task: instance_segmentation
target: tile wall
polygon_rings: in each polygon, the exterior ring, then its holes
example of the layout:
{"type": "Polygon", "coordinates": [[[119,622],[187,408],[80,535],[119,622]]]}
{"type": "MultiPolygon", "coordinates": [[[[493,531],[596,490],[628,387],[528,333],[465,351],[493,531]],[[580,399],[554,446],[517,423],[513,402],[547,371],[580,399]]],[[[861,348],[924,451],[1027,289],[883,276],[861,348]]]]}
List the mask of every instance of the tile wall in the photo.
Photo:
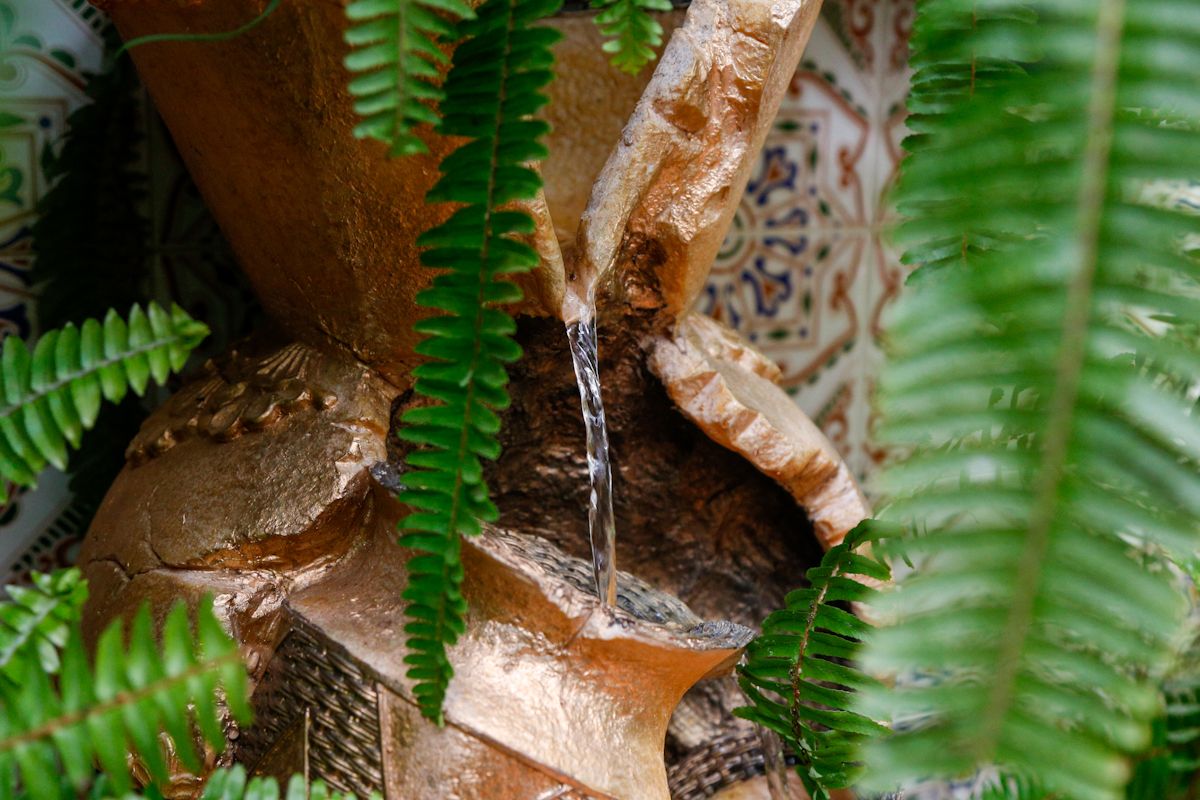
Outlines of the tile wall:
{"type": "Polygon", "coordinates": [[[877,338],[881,315],[898,291],[903,275],[896,253],[888,247],[885,230],[889,210],[883,198],[896,176],[908,80],[907,47],[914,0],[827,0],[820,20],[785,99],[702,299],[704,310],[741,331],[781,365],[787,390],[833,441],[856,474],[865,479],[881,457],[869,443],[871,386],[880,360],[877,338]]]}

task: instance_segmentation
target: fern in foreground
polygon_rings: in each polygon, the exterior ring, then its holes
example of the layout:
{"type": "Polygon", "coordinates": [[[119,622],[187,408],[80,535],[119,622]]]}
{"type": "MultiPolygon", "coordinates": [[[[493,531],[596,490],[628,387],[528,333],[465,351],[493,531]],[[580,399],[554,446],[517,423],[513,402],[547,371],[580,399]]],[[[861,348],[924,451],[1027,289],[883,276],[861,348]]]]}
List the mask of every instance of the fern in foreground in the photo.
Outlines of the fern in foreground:
{"type": "Polygon", "coordinates": [[[656,58],[656,49],[662,44],[663,28],[650,12],[670,11],[672,7],[670,0],[592,0],[592,7],[599,10],[595,22],[605,36],[610,38],[602,46],[604,51],[612,54],[611,64],[624,72],[635,74],[656,58]]]}
{"type": "Polygon", "coordinates": [[[885,789],[927,777],[960,775],[993,762],[1063,798],[1122,798],[1131,756],[1149,745],[1158,702],[1157,684],[1177,650],[1183,603],[1161,555],[1189,556],[1196,550],[1200,499],[1200,420],[1170,386],[1171,376],[1200,374],[1196,350],[1124,323],[1130,309],[1146,317],[1200,319],[1198,295],[1155,287],[1196,284],[1200,263],[1183,252],[1182,239],[1197,230],[1196,219],[1141,201],[1146,180],[1193,180],[1200,172],[1200,110],[1189,65],[1200,62],[1200,5],[1162,0],[928,0],[919,7],[913,43],[916,148],[903,168],[898,200],[907,219],[899,236],[921,259],[972,230],[996,233],[986,247],[963,247],[901,300],[888,331],[891,356],[880,384],[881,438],[911,453],[883,474],[880,488],[893,499],[881,514],[912,531],[903,547],[916,569],[875,605],[890,624],[870,635],[861,660],[866,670],[900,679],[895,688],[860,692],[859,712],[893,722],[893,732],[865,746],[866,786],[885,789]],[[1010,64],[965,89],[939,80],[941,64],[1010,64]]]}
{"type": "Polygon", "coordinates": [[[35,658],[19,658],[16,673],[0,682],[0,798],[12,798],[17,777],[31,800],[57,800],[61,794],[60,775],[65,775],[78,790],[89,785],[97,759],[116,794],[129,792],[131,784],[126,755],[135,752],[157,783],[168,782],[167,764],[158,735],[162,729],[174,740],[175,751],[188,770],[199,771],[200,764],[192,745],[192,719],[210,745],[223,745],[224,737],[216,694],[219,687],[232,715],[241,723],[250,722],[250,708],[246,701],[246,673],[233,640],[223,631],[208,599],[198,610],[194,635],[184,605],[174,606],[163,625],[161,650],[156,643],[148,606],[143,606],[133,620],[127,645],[120,619],[107,627],[96,644],[95,667],[90,667],[77,620],[73,620],[61,657],[59,678],[55,685],[35,658]]]}
{"type": "Polygon", "coordinates": [[[416,298],[422,305],[444,312],[414,326],[427,337],[416,350],[430,360],[416,369],[415,391],[434,404],[405,412],[400,437],[420,447],[409,454],[401,501],[416,509],[401,522],[401,545],[420,551],[409,562],[407,638],[409,671],[423,715],[440,722],[442,701],[453,672],[445,651],[464,630],[460,536],[479,534],[482,522],[498,517],[483,479],[482,459],[498,456],[499,410],[508,405],[506,364],[520,357],[513,319],[497,305],[520,300],[520,290],[505,276],[537,267],[538,253],[516,237],[533,233],[533,218],[510,204],[535,198],[542,182],[529,163],[545,158],[546,150],[539,140],[549,130],[546,122],[531,118],[547,101],[542,89],[553,79],[551,45],[560,37],[556,31],[533,24],[556,11],[561,0],[489,0],[476,9],[477,18],[461,23],[457,34],[462,38],[444,87],[441,133],[469,140],[441,162],[442,177],[430,191],[426,201],[458,204],[458,208],[446,222],[420,236],[423,264],[439,271],[431,286],[416,298]]]}
{"type": "Polygon", "coordinates": [[[984,786],[979,793],[978,800],[1070,800],[1057,793],[1048,791],[1032,782],[1011,776],[999,776],[992,782],[984,786]]]}
{"type": "Polygon", "coordinates": [[[164,785],[169,778],[159,734],[163,730],[173,740],[175,751],[187,768],[197,772],[201,766],[192,744],[192,720],[207,742],[217,747],[225,741],[216,695],[219,689],[233,717],[244,724],[249,721],[245,672],[235,645],[214,616],[210,599],[200,606],[193,635],[185,607],[180,603],[167,616],[162,630],[162,649],[156,644],[149,608],[144,606],[133,619],[127,642],[119,619],[99,636],[94,667],[89,665],[77,619],[73,621],[61,655],[61,667],[56,683],[33,657],[13,660],[18,668],[0,680],[0,798],[11,798],[19,780],[25,794],[33,800],[58,800],[62,795],[62,774],[79,790],[91,783],[96,760],[118,796],[131,787],[127,754],[135,752],[155,781],[164,785]]]}
{"type": "Polygon", "coordinates": [[[21,659],[31,659],[47,673],[56,674],[60,667],[60,651],[67,641],[71,625],[77,621],[87,594],[87,588],[78,569],[66,569],[50,574],[32,573],[32,586],[8,585],[4,589],[12,600],[0,603],[0,674],[11,680],[22,670],[21,659]]]}
{"type": "Polygon", "coordinates": [[[875,592],[858,579],[889,580],[889,568],[866,553],[870,523],[864,523],[847,535],[844,541],[826,553],[820,565],[805,573],[810,587],[789,593],[785,609],[773,612],[763,623],[763,634],[748,645],[745,663],[739,668],[741,688],[754,705],[736,710],[737,715],[776,731],[797,757],[797,771],[812,800],[828,800],[830,790],[850,787],[862,768],[852,760],[855,747],[864,738],[882,733],[882,726],[848,709],[851,693],[875,682],[852,666],[862,638],[870,627],[841,605],[868,601],[875,592]]]}
{"type": "MultiPolygon", "coordinates": [[[[279,785],[274,778],[257,776],[248,780],[245,769],[241,764],[217,770],[207,779],[199,800],[280,800],[279,785]]],[[[296,774],[290,778],[281,800],[355,800],[356,796],[352,793],[343,793],[331,790],[320,780],[307,785],[302,775],[296,774]]],[[[380,797],[373,793],[372,798],[380,797]]]]}
{"type": "MultiPolygon", "coordinates": [[[[78,447],[83,431],[93,426],[103,400],[119,402],[130,389],[141,396],[151,379],[162,384],[172,372],[182,368],[191,350],[208,334],[208,328],[175,306],[169,313],[151,302],[145,311],[135,304],[126,321],[112,310],[102,322],[90,318],[79,327],[69,324],[42,335],[31,353],[20,337],[6,337],[0,355],[0,476],[18,485],[32,486],[47,462],[62,470],[66,467],[69,446],[78,447]]],[[[7,495],[0,485],[0,501],[7,495]]]]}
{"type": "Polygon", "coordinates": [[[428,147],[411,130],[418,124],[436,125],[438,118],[432,103],[442,99],[442,92],[435,82],[448,59],[437,44],[439,39],[452,38],[454,31],[453,19],[474,17],[473,9],[461,0],[354,0],[345,7],[350,24],[344,37],[352,49],[345,59],[346,68],[357,75],[349,82],[349,91],[354,97],[354,111],[363,118],[354,130],[358,138],[372,138],[387,144],[391,155],[398,156],[428,152],[428,147]]]}

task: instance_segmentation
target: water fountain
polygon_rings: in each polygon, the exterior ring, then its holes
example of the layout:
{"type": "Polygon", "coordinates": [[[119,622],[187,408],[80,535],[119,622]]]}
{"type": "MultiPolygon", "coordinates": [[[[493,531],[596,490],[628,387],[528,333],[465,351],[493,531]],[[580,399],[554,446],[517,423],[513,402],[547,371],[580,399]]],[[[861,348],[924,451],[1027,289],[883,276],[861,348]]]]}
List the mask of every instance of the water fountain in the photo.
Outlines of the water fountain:
{"type": "Polygon", "coordinates": [[[584,422],[590,492],[588,508],[589,536],[597,595],[601,601],[609,606],[616,605],[616,531],[613,507],[613,484],[607,425],[604,410],[599,369],[598,341],[594,307],[592,303],[589,318],[567,325],[568,341],[579,390],[584,422]]]}
{"type": "MultiPolygon", "coordinates": [[[[148,598],[159,607],[208,592],[245,651],[255,685],[258,725],[230,733],[234,756],[262,772],[280,774],[299,768],[340,788],[383,791],[388,798],[643,798],[687,800],[754,773],[752,760],[729,761],[758,750],[757,738],[727,713],[739,700],[712,676],[728,675],[749,630],[819,555],[868,513],[855,482],[826,440],[774,382],[778,370],[732,332],[690,310],[820,7],[814,0],[693,0],[688,10],[663,15],[673,35],[652,75],[624,76],[610,70],[590,19],[566,14],[550,22],[565,31],[549,114],[553,119],[544,202],[531,204],[543,266],[525,278],[517,338],[528,355],[514,367],[500,459],[487,472],[502,519],[463,547],[468,630],[449,655],[456,668],[441,729],[418,717],[402,662],[403,583],[408,555],[391,542],[399,508],[390,493],[405,453],[391,432],[412,397],[417,293],[429,276],[418,266],[415,236],[445,212],[421,203],[446,143],[430,136],[431,155],[390,161],[380,146],[351,136],[354,119],[344,89],[341,3],[286,3],[253,32],[225,43],[158,43],[134,50],[136,65],[273,324],[207,367],[150,418],[128,450],[128,462],[96,517],[81,557],[94,594],[86,612],[90,631],[148,598]],[[604,379],[608,432],[602,427],[599,375],[604,379]],[[616,530],[621,537],[619,577],[614,556],[616,530]]],[[[156,31],[231,29],[262,6],[261,0],[109,0],[110,12],[125,37],[156,31]]]]}

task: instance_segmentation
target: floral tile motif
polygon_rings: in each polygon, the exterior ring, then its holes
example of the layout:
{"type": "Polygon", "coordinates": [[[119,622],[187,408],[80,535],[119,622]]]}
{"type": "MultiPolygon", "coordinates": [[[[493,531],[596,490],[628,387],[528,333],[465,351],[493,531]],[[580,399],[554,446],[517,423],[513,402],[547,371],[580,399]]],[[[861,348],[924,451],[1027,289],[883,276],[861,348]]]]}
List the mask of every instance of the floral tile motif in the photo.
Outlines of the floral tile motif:
{"type": "MultiPolygon", "coordinates": [[[[84,73],[100,67],[102,16],[83,0],[41,0],[34,2],[0,0],[0,271],[0,337],[11,334],[27,337],[37,334],[37,322],[30,303],[34,290],[28,274],[32,264],[30,229],[34,220],[34,209],[47,188],[41,161],[63,133],[68,115],[84,101],[84,73]]],[[[26,576],[30,568],[50,569],[71,563],[80,532],[58,524],[70,502],[65,477],[47,470],[35,491],[8,489],[9,500],[0,506],[0,563],[11,568],[9,578],[26,576]]]]}
{"type": "Polygon", "coordinates": [[[727,247],[716,264],[701,301],[701,310],[743,332],[749,340],[779,363],[783,371],[782,385],[794,393],[817,382],[822,371],[833,366],[854,346],[859,335],[865,283],[859,275],[871,243],[863,233],[816,228],[727,239],[727,247]]]}
{"type": "Polygon", "coordinates": [[[885,198],[897,174],[904,130],[908,45],[915,5],[914,0],[827,0],[801,65],[790,86],[698,307],[742,332],[783,368],[783,386],[827,434],[856,474],[867,480],[884,455],[868,441],[872,418],[870,395],[882,358],[879,339],[886,311],[899,292],[905,272],[887,238],[887,227],[895,216],[885,198]]]}
{"type": "Polygon", "coordinates": [[[822,11],[837,39],[863,73],[873,74],[876,69],[879,53],[878,31],[880,27],[877,18],[880,12],[881,0],[828,0],[824,5],[822,11]]]}

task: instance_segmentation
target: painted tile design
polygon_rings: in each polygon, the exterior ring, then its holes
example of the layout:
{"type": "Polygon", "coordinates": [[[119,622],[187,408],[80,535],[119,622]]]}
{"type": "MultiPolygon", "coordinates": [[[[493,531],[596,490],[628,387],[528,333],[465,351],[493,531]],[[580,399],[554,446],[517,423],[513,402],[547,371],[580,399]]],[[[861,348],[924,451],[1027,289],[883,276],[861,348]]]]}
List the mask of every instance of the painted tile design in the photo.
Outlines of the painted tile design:
{"type": "Polygon", "coordinates": [[[883,314],[898,291],[905,273],[885,236],[890,215],[884,198],[896,175],[904,129],[904,100],[908,85],[907,50],[914,0],[827,0],[801,66],[793,80],[701,301],[701,309],[742,332],[782,366],[786,389],[827,434],[857,475],[866,479],[884,455],[869,445],[870,391],[881,359],[877,343],[883,314]]]}

